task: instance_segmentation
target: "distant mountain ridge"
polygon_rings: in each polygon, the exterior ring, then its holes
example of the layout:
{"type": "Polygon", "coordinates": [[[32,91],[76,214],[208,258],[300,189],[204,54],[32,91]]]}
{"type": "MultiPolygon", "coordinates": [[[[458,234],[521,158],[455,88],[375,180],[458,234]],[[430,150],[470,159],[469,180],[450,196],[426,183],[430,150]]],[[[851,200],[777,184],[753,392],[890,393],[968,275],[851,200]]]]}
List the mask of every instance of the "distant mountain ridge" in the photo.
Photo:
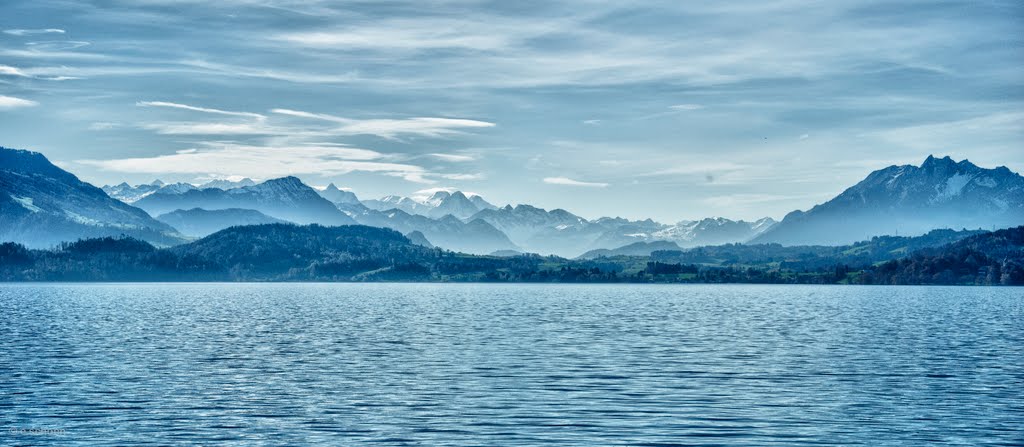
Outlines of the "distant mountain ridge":
{"type": "MultiPolygon", "coordinates": [[[[445,248],[477,254],[524,251],[570,257],[578,256],[588,250],[612,249],[638,242],[672,241],[684,247],[704,244],[742,242],[746,241],[776,222],[768,218],[750,223],[719,218],[680,222],[674,225],[664,225],[649,219],[641,221],[606,217],[590,221],[562,209],[548,210],[523,204],[498,208],[480,196],[459,191],[439,190],[418,198],[387,196],[380,199],[360,200],[354,193],[332,183],[315,191],[356,222],[366,225],[392,228],[402,232],[418,231],[431,241],[445,248]]],[[[183,208],[193,205],[200,208],[226,206],[220,203],[210,204],[207,196],[220,196],[218,192],[190,192],[195,188],[188,184],[165,185],[158,181],[150,185],[107,187],[109,192],[126,200],[143,200],[140,205],[154,212],[164,211],[168,203],[183,208]],[[143,196],[134,199],[131,194],[143,196]]]]}
{"type": "Polygon", "coordinates": [[[451,250],[475,254],[484,254],[500,250],[518,250],[519,248],[502,232],[486,222],[478,219],[464,221],[450,215],[435,220],[424,215],[411,214],[399,209],[391,209],[383,211],[373,210],[360,205],[346,208],[350,216],[363,225],[394,229],[404,234],[418,232],[426,238],[432,245],[451,250]]]}
{"type": "Polygon", "coordinates": [[[636,221],[620,218],[604,218],[588,220],[562,209],[546,210],[528,205],[518,205],[482,211],[470,218],[484,220],[507,234],[513,242],[530,252],[568,257],[579,256],[591,250],[615,249],[640,242],[649,243],[660,241],[668,241],[683,247],[727,243],[746,242],[776,223],[772,219],[766,218],[750,223],[719,218],[696,221],[684,221],[674,225],[661,224],[650,219],[636,221]]]}
{"type": "Polygon", "coordinates": [[[668,241],[655,241],[651,242],[635,242],[628,245],[613,249],[597,249],[589,251],[578,257],[578,259],[593,259],[601,257],[628,256],[649,256],[656,251],[662,251],[681,250],[680,246],[674,242],[668,241]]]}
{"type": "Polygon", "coordinates": [[[442,248],[476,254],[525,252],[574,258],[583,254],[641,252],[664,241],[682,248],[740,243],[779,243],[785,245],[841,245],[882,235],[915,235],[939,228],[1004,228],[1024,223],[1024,178],[1006,168],[984,169],[969,162],[929,156],[921,166],[893,166],[876,171],[834,198],[807,211],[794,211],[779,223],[768,217],[754,221],[708,218],[666,225],[649,219],[635,221],[615,216],[589,220],[562,209],[547,210],[525,204],[496,207],[477,194],[444,189],[422,191],[413,197],[388,196],[378,200],[360,200],[352,191],[332,184],[318,191],[292,176],[256,183],[248,178],[237,181],[217,180],[198,186],[187,183],[166,184],[158,180],[149,184],[104,186],[104,191],[121,202],[95,198],[85,209],[72,206],[83,198],[82,181],[44,160],[9,155],[0,169],[6,171],[8,194],[0,194],[8,212],[0,218],[12,221],[5,233],[10,240],[35,244],[45,240],[53,243],[83,236],[130,234],[159,245],[176,244],[183,239],[172,227],[179,226],[194,238],[226,226],[286,221],[302,224],[343,225],[361,224],[395,229],[442,248]],[[31,182],[43,177],[60,180],[63,185],[44,188],[31,182]],[[119,207],[129,202],[152,215],[167,215],[165,221],[138,215],[139,209],[119,207]],[[135,217],[119,215],[118,211],[134,210],[135,217]],[[68,225],[85,225],[71,232],[68,225]],[[125,229],[111,234],[113,228],[125,229]]]}
{"type": "Polygon", "coordinates": [[[238,226],[280,223],[289,223],[280,219],[273,218],[255,210],[232,208],[216,210],[207,210],[199,208],[194,208],[189,210],[178,210],[159,215],[156,219],[175,228],[183,234],[192,237],[203,237],[229,227],[238,226]]]}
{"type": "Polygon", "coordinates": [[[128,235],[160,245],[172,245],[183,242],[184,238],[171,227],[154,219],[142,210],[111,198],[101,190],[50,163],[46,157],[39,153],[0,147],[0,241],[15,241],[31,247],[48,247],[60,242],[93,237],[128,235]]]}
{"type": "Polygon", "coordinates": [[[840,245],[883,235],[919,235],[936,228],[980,228],[989,229],[1010,227],[1024,223],[1024,178],[1004,167],[992,169],[981,168],[966,160],[955,162],[950,157],[938,158],[930,156],[920,165],[891,166],[874,172],[833,199],[806,211],[793,211],[778,224],[751,241],[755,243],[780,243],[786,245],[840,245]]]}
{"type": "Polygon", "coordinates": [[[174,193],[155,192],[137,201],[135,205],[154,215],[159,215],[181,209],[201,208],[205,210],[219,210],[235,208],[255,210],[275,218],[302,224],[316,223],[326,225],[349,225],[357,223],[313,189],[300,181],[297,177],[288,177],[269,180],[256,185],[226,190],[211,188],[174,193]]]}
{"type": "Polygon", "coordinates": [[[339,189],[334,183],[330,183],[324,190],[318,192],[323,197],[336,205],[350,205],[359,204],[360,202],[357,196],[350,191],[339,189]]]}
{"type": "Polygon", "coordinates": [[[100,188],[110,196],[123,202],[131,204],[151,194],[158,192],[172,194],[185,192],[191,190],[213,188],[225,190],[257,185],[254,181],[247,177],[237,181],[225,180],[213,180],[197,186],[189,183],[179,183],[167,184],[158,179],[151,183],[132,186],[124,182],[117,185],[105,185],[100,188]]]}
{"type": "Polygon", "coordinates": [[[457,218],[466,220],[479,211],[498,208],[477,195],[467,194],[461,191],[450,192],[445,190],[435,192],[428,197],[419,199],[394,195],[386,196],[380,199],[365,200],[360,203],[372,210],[383,211],[394,209],[398,209],[410,214],[422,215],[433,218],[441,218],[447,215],[451,215],[457,218]]]}

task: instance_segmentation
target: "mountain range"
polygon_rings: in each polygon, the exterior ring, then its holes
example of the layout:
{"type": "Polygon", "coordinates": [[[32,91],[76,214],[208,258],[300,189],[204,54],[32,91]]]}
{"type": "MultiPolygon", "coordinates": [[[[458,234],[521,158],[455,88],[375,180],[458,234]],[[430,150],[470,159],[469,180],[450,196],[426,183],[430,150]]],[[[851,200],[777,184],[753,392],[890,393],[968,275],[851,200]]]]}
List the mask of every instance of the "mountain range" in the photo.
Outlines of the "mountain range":
{"type": "Polygon", "coordinates": [[[215,180],[198,185],[186,183],[181,183],[167,184],[158,179],[149,184],[141,184],[133,186],[126,183],[122,183],[117,185],[105,185],[100,188],[109,195],[114,198],[130,204],[156,192],[175,194],[191,190],[198,189],[214,188],[226,190],[248,186],[253,186],[257,183],[247,177],[237,181],[223,180],[215,180]]]}
{"type": "Polygon", "coordinates": [[[939,230],[917,237],[880,237],[850,246],[830,247],[817,246],[785,247],[777,244],[755,245],[734,244],[683,250],[656,251],[649,257],[626,256],[581,260],[523,255],[506,257],[469,255],[423,246],[393,230],[357,225],[326,227],[318,225],[268,224],[230,227],[193,242],[162,249],[130,237],[103,237],[63,243],[53,249],[33,250],[12,242],[0,243],[0,281],[356,281],[696,283],[873,284],[1024,285],[1024,226],[992,232],[939,230]]]}
{"type": "Polygon", "coordinates": [[[920,166],[892,166],[874,172],[833,199],[808,210],[789,213],[780,223],[768,218],[751,221],[710,218],[666,224],[648,220],[631,220],[619,217],[587,219],[563,209],[546,210],[526,204],[495,206],[477,194],[443,190],[415,197],[389,196],[361,201],[353,192],[332,184],[319,190],[293,176],[263,181],[216,181],[200,185],[160,182],[131,186],[124,183],[97,189],[52,164],[39,153],[0,148],[0,239],[41,247],[85,237],[125,234],[159,245],[173,245],[233,226],[286,222],[301,224],[342,225],[359,224],[392,229],[415,238],[417,244],[476,254],[527,252],[565,257],[613,256],[618,254],[647,255],[656,250],[739,243],[797,245],[842,245],[882,235],[920,235],[937,228],[1004,228],[1024,223],[1024,178],[1006,168],[983,169],[967,161],[930,157],[920,166]]]}
{"type": "Polygon", "coordinates": [[[990,169],[981,168],[966,160],[956,162],[949,157],[939,158],[929,156],[921,166],[906,165],[890,167],[872,172],[867,178],[846,190],[835,198],[808,210],[789,213],[780,223],[752,240],[756,243],[779,243],[785,245],[838,245],[867,239],[873,236],[890,234],[919,235],[936,228],[1006,228],[1024,223],[1024,178],[1005,167],[990,169]]]}
{"type": "Polygon", "coordinates": [[[274,218],[255,210],[234,208],[211,210],[199,208],[194,208],[189,210],[177,210],[156,216],[156,219],[176,229],[183,234],[190,237],[200,238],[229,227],[277,223],[289,223],[282,220],[274,218]]]}
{"type": "Polygon", "coordinates": [[[75,176],[55,166],[39,153],[0,147],[0,241],[16,241],[30,247],[47,247],[65,241],[87,238],[125,234],[161,245],[172,245],[184,242],[185,238],[169,225],[158,221],[142,210],[110,197],[100,189],[81,181],[75,176]]]}
{"type": "Polygon", "coordinates": [[[201,208],[207,210],[242,209],[254,210],[275,218],[301,224],[319,223],[325,225],[348,225],[357,223],[312,188],[304,184],[297,177],[290,177],[268,180],[260,184],[225,190],[215,188],[195,189],[179,192],[171,192],[161,189],[138,200],[132,204],[153,215],[159,215],[181,209],[201,208]]]}

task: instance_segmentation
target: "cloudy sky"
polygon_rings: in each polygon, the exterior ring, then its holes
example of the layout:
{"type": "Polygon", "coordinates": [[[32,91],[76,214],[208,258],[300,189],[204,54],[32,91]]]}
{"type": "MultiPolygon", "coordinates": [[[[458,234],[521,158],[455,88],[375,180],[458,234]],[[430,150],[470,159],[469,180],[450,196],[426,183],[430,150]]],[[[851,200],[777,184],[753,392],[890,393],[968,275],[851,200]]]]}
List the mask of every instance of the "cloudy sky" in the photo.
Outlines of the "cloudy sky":
{"type": "Polygon", "coordinates": [[[828,199],[879,167],[920,162],[931,153],[1024,172],[1024,3],[1017,1],[776,1],[684,2],[524,1],[94,0],[4,0],[0,12],[0,145],[36,150],[93,184],[185,181],[242,176],[263,179],[295,174],[311,185],[339,184],[366,198],[438,188],[456,188],[481,194],[493,202],[564,208],[587,217],[610,215],[666,221],[713,216],[736,218],[777,217],[828,199]]]}

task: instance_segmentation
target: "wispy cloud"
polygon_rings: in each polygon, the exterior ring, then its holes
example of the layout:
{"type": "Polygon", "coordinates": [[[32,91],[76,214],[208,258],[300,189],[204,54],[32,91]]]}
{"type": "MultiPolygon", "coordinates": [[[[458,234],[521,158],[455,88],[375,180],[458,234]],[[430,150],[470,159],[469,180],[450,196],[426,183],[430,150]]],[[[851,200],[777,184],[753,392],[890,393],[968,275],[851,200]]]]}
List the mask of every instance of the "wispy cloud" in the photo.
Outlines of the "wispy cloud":
{"type": "MultiPolygon", "coordinates": [[[[332,70],[328,73],[320,73],[312,71],[294,71],[282,70],[277,66],[245,66],[220,63],[197,59],[176,60],[176,64],[198,70],[207,74],[241,78],[256,78],[290,82],[302,84],[345,84],[368,80],[361,78],[357,72],[339,72],[332,70]]],[[[164,71],[176,71],[173,67],[164,71]]]]}
{"type": "Polygon", "coordinates": [[[266,116],[256,113],[229,111],[211,108],[193,106],[184,104],[170,102],[156,101],[140,101],[135,104],[141,107],[162,107],[179,109],[206,113],[251,118],[262,121],[266,119],[266,116]]]}
{"type": "Polygon", "coordinates": [[[579,181],[564,177],[549,177],[543,179],[543,182],[548,184],[561,185],[585,187],[594,187],[601,188],[609,186],[609,183],[591,182],[579,181]]]}
{"type": "Polygon", "coordinates": [[[120,127],[120,123],[110,122],[92,122],[88,127],[89,130],[98,131],[102,131],[114,129],[120,127]]]}
{"type": "Polygon", "coordinates": [[[227,123],[205,122],[157,122],[140,124],[140,127],[164,135],[278,135],[286,131],[258,124],[248,123],[227,123]]]}
{"type": "Polygon", "coordinates": [[[887,129],[869,133],[865,136],[876,137],[889,144],[931,153],[949,150],[960,145],[989,143],[993,137],[1000,137],[999,142],[1008,142],[1016,140],[1018,143],[999,143],[1007,146],[1019,148],[1019,142],[1024,135],[1024,112],[1014,111],[994,113],[957,120],[937,122],[887,129]]]}
{"type": "Polygon", "coordinates": [[[461,133],[461,129],[494,127],[495,123],[468,119],[461,119],[430,117],[420,117],[404,119],[352,119],[332,115],[285,109],[272,109],[272,113],[303,118],[326,121],[341,124],[331,132],[340,135],[374,135],[386,138],[393,139],[401,135],[411,135],[433,137],[441,137],[461,133]]]}
{"type": "Polygon", "coordinates": [[[0,109],[10,109],[26,107],[32,107],[39,104],[35,101],[29,100],[15,97],[0,95],[0,109]]]}
{"type": "Polygon", "coordinates": [[[680,104],[676,105],[673,105],[668,108],[678,111],[690,111],[699,110],[704,108],[704,106],[697,104],[680,104]]]}
{"type": "Polygon", "coordinates": [[[166,135],[280,135],[289,133],[288,129],[272,127],[266,124],[267,117],[261,114],[248,112],[231,111],[213,108],[201,107],[178,103],[159,101],[140,101],[135,104],[141,107],[156,107],[169,108],[209,114],[245,118],[242,122],[213,122],[209,121],[187,122],[156,122],[142,123],[140,127],[166,135]]]}
{"type": "Polygon", "coordinates": [[[431,153],[430,156],[442,160],[450,162],[467,162],[475,160],[475,157],[470,156],[466,155],[453,154],[437,153],[431,153]]]}
{"type": "Polygon", "coordinates": [[[23,36],[43,34],[64,34],[66,30],[54,28],[48,28],[46,29],[9,29],[2,31],[6,34],[17,36],[23,36]]]}
{"type": "Polygon", "coordinates": [[[21,77],[28,77],[28,75],[18,68],[6,65],[0,65],[0,75],[14,76],[21,77]]]}
{"type": "Polygon", "coordinates": [[[421,51],[435,49],[495,50],[504,48],[510,44],[507,34],[488,29],[486,24],[464,20],[446,19],[430,20],[394,19],[358,27],[349,27],[344,29],[285,33],[272,36],[273,39],[306,47],[343,50],[348,51],[359,49],[408,50],[421,51]]]}
{"type": "Polygon", "coordinates": [[[356,148],[331,146],[303,146],[281,147],[243,145],[231,143],[206,143],[201,147],[178,151],[172,154],[147,157],[104,160],[89,159],[77,160],[76,163],[100,168],[105,170],[129,173],[215,175],[225,176],[240,175],[256,178],[271,178],[292,175],[314,175],[333,176],[356,172],[373,172],[404,177],[416,177],[425,174],[425,169],[415,165],[377,161],[384,156],[376,151],[356,148]]]}
{"type": "Polygon", "coordinates": [[[438,176],[445,179],[454,180],[461,180],[466,181],[477,180],[481,180],[487,177],[483,174],[479,173],[470,174],[464,173],[458,173],[454,174],[438,174],[438,176]]]}

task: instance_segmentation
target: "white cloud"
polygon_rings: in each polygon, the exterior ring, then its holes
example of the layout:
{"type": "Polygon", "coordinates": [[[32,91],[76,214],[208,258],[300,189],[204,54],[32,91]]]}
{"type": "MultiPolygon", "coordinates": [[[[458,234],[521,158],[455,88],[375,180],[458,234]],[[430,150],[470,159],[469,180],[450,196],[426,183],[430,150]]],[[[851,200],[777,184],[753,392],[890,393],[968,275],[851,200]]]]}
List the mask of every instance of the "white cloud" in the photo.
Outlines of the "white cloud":
{"type": "Polygon", "coordinates": [[[308,47],[347,51],[361,49],[418,51],[436,49],[495,50],[503,48],[510,44],[507,33],[497,32],[486,24],[467,20],[438,19],[432,20],[396,19],[359,27],[349,27],[345,29],[290,33],[279,34],[271,37],[276,40],[308,47]]]}
{"type": "Polygon", "coordinates": [[[810,138],[810,134],[808,134],[806,133],[801,135],[797,138],[800,140],[805,140],[809,138],[810,138]]]}
{"type": "Polygon", "coordinates": [[[148,157],[102,160],[88,159],[75,161],[80,164],[97,167],[108,171],[155,174],[186,174],[229,177],[238,175],[254,178],[272,178],[293,175],[341,175],[353,172],[375,172],[407,178],[417,179],[426,173],[424,169],[414,165],[373,161],[385,157],[376,151],[348,147],[326,146],[254,146],[229,143],[207,143],[202,147],[179,151],[171,154],[148,157]]]}
{"type": "Polygon", "coordinates": [[[453,162],[467,162],[475,160],[475,158],[471,156],[454,154],[432,153],[430,156],[446,161],[453,162]]]}
{"type": "Polygon", "coordinates": [[[493,127],[494,123],[465,119],[459,119],[423,117],[404,119],[374,119],[355,121],[342,127],[341,132],[353,134],[366,134],[375,135],[387,138],[393,138],[399,135],[406,134],[435,137],[461,133],[455,129],[466,128],[480,128],[493,127]]]}
{"type": "Polygon", "coordinates": [[[339,135],[375,135],[385,138],[394,139],[401,135],[413,135],[431,137],[440,137],[461,133],[459,129],[494,127],[494,123],[476,120],[430,117],[420,117],[404,119],[368,119],[362,120],[345,118],[326,114],[322,114],[286,109],[272,109],[272,113],[303,118],[321,120],[341,124],[330,132],[339,135]]]}
{"type": "Polygon", "coordinates": [[[392,172],[385,172],[384,175],[401,178],[407,181],[415,183],[428,184],[434,184],[438,182],[434,180],[425,177],[426,174],[422,172],[407,172],[396,171],[392,172]]]}
{"type": "Polygon", "coordinates": [[[3,32],[10,35],[21,36],[44,34],[56,33],[57,34],[64,34],[65,30],[61,29],[51,28],[45,29],[12,29],[4,30],[3,32]]]}
{"type": "MultiPolygon", "coordinates": [[[[419,202],[424,202],[438,192],[444,192],[453,193],[460,190],[454,187],[434,187],[416,191],[408,197],[419,202]]],[[[460,191],[468,197],[477,197],[481,196],[479,193],[470,191],[460,191]]]]}
{"type": "Polygon", "coordinates": [[[273,128],[257,124],[245,123],[218,123],[212,122],[208,123],[198,122],[160,122],[158,123],[147,123],[140,126],[145,129],[154,131],[159,134],[166,135],[275,135],[284,133],[283,130],[273,128]]]}
{"type": "Polygon", "coordinates": [[[940,152],[961,145],[988,146],[993,136],[1001,136],[1000,145],[1010,142],[1006,146],[1019,149],[1019,144],[1016,144],[1024,134],[1024,112],[1012,111],[1008,112],[999,112],[953,121],[939,122],[887,129],[868,133],[866,136],[878,138],[890,145],[911,149],[925,153],[940,152]]]}
{"type": "Polygon", "coordinates": [[[4,65],[0,65],[0,75],[14,76],[23,77],[27,77],[29,76],[19,69],[15,67],[4,65]]]}
{"type": "Polygon", "coordinates": [[[697,104],[680,104],[676,105],[669,106],[670,109],[680,111],[688,111],[699,110],[704,108],[704,106],[697,104]]]}
{"type": "Polygon", "coordinates": [[[38,103],[34,101],[13,97],[8,96],[0,95],[0,109],[11,109],[23,107],[30,107],[38,105],[38,103]]]}
{"type": "Polygon", "coordinates": [[[419,201],[424,201],[432,196],[438,192],[444,192],[453,193],[459,189],[452,187],[435,187],[431,188],[423,189],[416,191],[409,196],[412,199],[419,201]]]}
{"type": "Polygon", "coordinates": [[[485,175],[480,173],[472,174],[460,173],[455,174],[438,174],[440,177],[451,180],[461,180],[465,181],[474,180],[481,180],[485,178],[485,175]]]}
{"type": "Polygon", "coordinates": [[[609,183],[589,182],[580,181],[562,177],[550,177],[542,179],[544,183],[559,185],[577,186],[586,187],[596,187],[601,188],[609,186],[609,183]]]}
{"type": "Polygon", "coordinates": [[[278,108],[270,110],[273,113],[290,116],[336,122],[341,123],[346,123],[352,121],[348,119],[325,114],[320,114],[302,111],[278,108]]]}
{"type": "Polygon", "coordinates": [[[199,107],[176,103],[159,101],[140,101],[135,104],[141,107],[163,107],[180,109],[205,113],[252,118],[261,121],[266,119],[266,116],[256,113],[229,111],[211,108],[199,107]]]}
{"type": "Polygon", "coordinates": [[[97,131],[110,130],[121,126],[119,123],[111,122],[93,122],[88,127],[89,130],[97,131]]]}
{"type": "Polygon", "coordinates": [[[289,133],[289,129],[278,128],[264,124],[267,117],[261,114],[248,112],[231,111],[213,108],[201,107],[178,103],[159,101],[140,101],[135,104],[140,107],[159,107],[177,109],[210,114],[246,118],[245,122],[159,122],[142,124],[140,127],[167,135],[281,135],[289,133]]]}
{"type": "Polygon", "coordinates": [[[588,119],[590,120],[585,120],[584,119],[583,124],[588,125],[597,125],[601,123],[602,121],[603,120],[595,119],[588,119]]]}
{"type": "MultiPolygon", "coordinates": [[[[259,78],[306,84],[344,84],[367,80],[360,77],[357,72],[341,73],[321,74],[310,72],[282,71],[276,68],[253,67],[229,65],[201,60],[190,59],[176,62],[180,65],[200,70],[206,73],[232,77],[251,78],[259,78]]],[[[164,69],[161,71],[177,71],[173,69],[164,69]]]]}

